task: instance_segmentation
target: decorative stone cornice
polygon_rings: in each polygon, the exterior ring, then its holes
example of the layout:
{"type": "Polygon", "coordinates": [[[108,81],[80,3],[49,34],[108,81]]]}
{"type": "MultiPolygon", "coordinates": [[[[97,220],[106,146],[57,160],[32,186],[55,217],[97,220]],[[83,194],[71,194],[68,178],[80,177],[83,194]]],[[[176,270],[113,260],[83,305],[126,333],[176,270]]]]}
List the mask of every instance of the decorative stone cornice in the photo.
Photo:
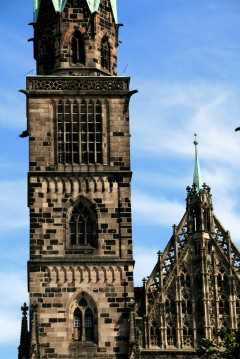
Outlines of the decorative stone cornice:
{"type": "Polygon", "coordinates": [[[96,91],[102,91],[100,92],[109,91],[113,92],[118,91],[128,91],[130,78],[126,77],[100,77],[92,76],[94,77],[72,76],[67,76],[66,78],[60,77],[62,78],[52,76],[44,77],[39,76],[37,77],[27,77],[27,85],[29,91],[83,91],[86,93],[96,91]]]}

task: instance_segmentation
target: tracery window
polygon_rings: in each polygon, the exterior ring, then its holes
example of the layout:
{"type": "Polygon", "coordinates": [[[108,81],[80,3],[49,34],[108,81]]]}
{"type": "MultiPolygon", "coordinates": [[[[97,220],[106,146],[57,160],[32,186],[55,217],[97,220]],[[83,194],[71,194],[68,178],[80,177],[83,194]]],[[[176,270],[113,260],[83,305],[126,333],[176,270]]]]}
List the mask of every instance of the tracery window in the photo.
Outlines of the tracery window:
{"type": "Polygon", "coordinates": [[[229,307],[229,302],[226,297],[222,294],[219,298],[219,314],[222,315],[229,315],[230,308],[229,307]]]}
{"type": "Polygon", "coordinates": [[[193,345],[193,331],[191,327],[190,328],[190,323],[186,322],[183,327],[183,345],[185,346],[192,347],[193,345]]]}
{"type": "Polygon", "coordinates": [[[90,299],[86,298],[81,298],[78,303],[78,305],[74,312],[74,322],[73,339],[74,341],[89,342],[96,342],[97,338],[97,312],[96,308],[90,299]]]}
{"type": "Polygon", "coordinates": [[[176,344],[176,334],[175,323],[171,322],[170,322],[167,327],[167,344],[170,346],[175,346],[176,344]]]}
{"type": "Polygon", "coordinates": [[[64,102],[60,101],[58,104],[57,115],[57,122],[58,162],[61,164],[78,164],[82,163],[86,164],[103,163],[102,144],[102,106],[99,101],[93,102],[94,101],[70,102],[71,101],[64,102]]]}
{"type": "Polygon", "coordinates": [[[110,71],[110,47],[107,36],[103,37],[101,47],[101,64],[102,68],[106,69],[106,70],[110,71]]]}
{"type": "Polygon", "coordinates": [[[150,328],[151,345],[154,346],[160,346],[160,329],[159,329],[157,324],[154,320],[150,328]]]}
{"type": "Polygon", "coordinates": [[[80,202],[73,210],[70,221],[70,244],[74,246],[88,246],[97,247],[97,229],[96,218],[95,214],[91,211],[89,207],[80,202]]]}
{"type": "Polygon", "coordinates": [[[84,40],[82,35],[81,32],[80,32],[76,30],[73,34],[72,41],[71,40],[72,58],[72,62],[75,64],[80,64],[85,65],[85,51],[84,40]]]}

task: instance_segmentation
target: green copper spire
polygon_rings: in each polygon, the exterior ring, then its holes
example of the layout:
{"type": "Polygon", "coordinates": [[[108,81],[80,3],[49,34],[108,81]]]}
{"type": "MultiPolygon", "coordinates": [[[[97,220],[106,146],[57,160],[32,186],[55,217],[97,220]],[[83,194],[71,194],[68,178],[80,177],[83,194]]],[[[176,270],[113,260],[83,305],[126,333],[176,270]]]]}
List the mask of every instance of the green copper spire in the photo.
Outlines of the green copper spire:
{"type": "MultiPolygon", "coordinates": [[[[86,0],[88,4],[90,10],[93,14],[93,12],[97,12],[99,8],[100,2],[102,0],[86,0]]],[[[110,0],[111,5],[115,21],[116,23],[117,21],[117,0],[110,0]]]]}
{"type": "MultiPolygon", "coordinates": [[[[63,12],[64,9],[66,4],[67,0],[52,0],[52,2],[54,6],[56,12],[63,12]]],[[[86,0],[87,3],[91,12],[92,13],[97,12],[99,8],[100,2],[102,0],[86,0]]],[[[41,0],[34,0],[34,22],[36,22],[38,17],[39,9],[41,4],[41,0]]],[[[117,24],[117,0],[110,0],[111,5],[115,21],[117,24]]]]}
{"type": "Polygon", "coordinates": [[[200,166],[198,157],[197,144],[198,146],[197,138],[197,134],[194,134],[195,138],[194,142],[193,142],[195,146],[195,163],[193,179],[193,186],[194,184],[196,185],[196,189],[198,193],[202,190],[203,182],[201,174],[200,166]]]}
{"type": "MultiPolygon", "coordinates": [[[[63,11],[66,4],[67,0],[52,0],[53,5],[56,12],[60,12],[61,13],[63,11]]],[[[39,9],[41,4],[41,0],[34,0],[34,22],[36,22],[38,17],[39,9]]]]}

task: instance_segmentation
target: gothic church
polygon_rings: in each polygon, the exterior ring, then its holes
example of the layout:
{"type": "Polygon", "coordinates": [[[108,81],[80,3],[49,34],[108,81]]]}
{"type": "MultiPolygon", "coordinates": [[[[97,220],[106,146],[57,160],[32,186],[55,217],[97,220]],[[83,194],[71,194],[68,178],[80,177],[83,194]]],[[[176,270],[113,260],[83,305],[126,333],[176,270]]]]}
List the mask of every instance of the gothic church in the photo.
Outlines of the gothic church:
{"type": "Polygon", "coordinates": [[[132,252],[130,140],[129,127],[129,102],[135,91],[129,91],[130,78],[117,76],[117,54],[119,26],[116,0],[34,0],[33,42],[37,71],[37,76],[27,76],[26,90],[20,90],[26,95],[27,107],[27,133],[29,140],[28,204],[30,212],[30,257],[28,263],[29,308],[25,303],[22,309],[23,314],[18,359],[59,359],[88,358],[96,359],[159,358],[194,358],[199,338],[204,337],[215,340],[215,330],[224,327],[235,329],[239,327],[240,287],[239,271],[240,254],[230,237],[213,212],[210,190],[201,180],[196,141],[195,168],[193,186],[187,189],[187,202],[186,211],[178,226],[174,226],[172,236],[163,253],[159,252],[157,263],[148,279],[144,279],[142,288],[134,288],[133,281],[134,262],[132,252]],[[29,309],[29,324],[26,318],[29,309]]]}

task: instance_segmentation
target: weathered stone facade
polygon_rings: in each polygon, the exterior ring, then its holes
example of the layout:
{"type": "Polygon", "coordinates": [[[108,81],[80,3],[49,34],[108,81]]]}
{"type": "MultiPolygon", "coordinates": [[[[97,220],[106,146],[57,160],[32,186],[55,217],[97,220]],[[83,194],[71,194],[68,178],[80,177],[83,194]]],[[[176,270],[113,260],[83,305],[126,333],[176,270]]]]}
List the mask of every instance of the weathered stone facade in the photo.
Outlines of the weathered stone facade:
{"type": "MultiPolygon", "coordinates": [[[[56,117],[56,105],[59,100],[70,101],[80,101],[82,96],[78,91],[66,90],[64,94],[43,90],[28,90],[28,128],[30,139],[29,202],[30,214],[30,244],[29,283],[30,303],[38,305],[39,346],[42,358],[63,355],[80,353],[113,353],[126,353],[128,341],[128,323],[127,304],[133,296],[133,268],[132,253],[130,188],[131,174],[129,164],[128,79],[124,79],[124,90],[117,90],[117,93],[102,93],[84,91],[84,100],[96,99],[104,104],[102,116],[104,143],[102,164],[58,164],[56,158],[56,137],[55,133],[56,117]],[[97,247],[71,245],[69,223],[73,209],[80,201],[85,201],[96,215],[97,221],[97,247]],[[95,325],[96,325],[95,345],[82,345],[73,341],[73,313],[82,295],[95,303],[96,311],[95,325]]],[[[27,83],[32,85],[38,78],[30,78],[27,83]]]]}
{"type": "Polygon", "coordinates": [[[19,358],[118,358],[127,358],[129,337],[129,303],[134,298],[133,277],[131,206],[131,195],[130,190],[131,176],[130,165],[129,102],[132,94],[129,90],[129,78],[116,76],[116,55],[118,26],[115,21],[110,1],[100,1],[98,13],[91,13],[87,1],[67,1],[61,14],[56,12],[52,0],[41,0],[39,4],[37,20],[34,24],[34,49],[38,75],[27,78],[26,94],[29,143],[28,203],[30,211],[30,259],[28,263],[28,278],[30,301],[30,334],[29,347],[20,345],[19,358]]]}
{"type": "Polygon", "coordinates": [[[34,26],[34,57],[37,63],[37,73],[40,75],[45,74],[69,72],[69,69],[77,74],[83,74],[94,75],[98,74],[117,75],[117,57],[118,35],[118,25],[115,20],[113,14],[110,0],[100,1],[98,12],[91,13],[86,0],[68,0],[66,3],[62,12],[56,12],[54,8],[53,1],[45,0],[41,0],[37,22],[34,26]],[[101,44],[104,38],[108,39],[110,51],[110,58],[109,65],[104,68],[101,65],[101,44]],[[72,40],[76,33],[81,41],[80,45],[84,48],[85,55],[79,58],[79,63],[73,56],[73,51],[72,40]]]}

